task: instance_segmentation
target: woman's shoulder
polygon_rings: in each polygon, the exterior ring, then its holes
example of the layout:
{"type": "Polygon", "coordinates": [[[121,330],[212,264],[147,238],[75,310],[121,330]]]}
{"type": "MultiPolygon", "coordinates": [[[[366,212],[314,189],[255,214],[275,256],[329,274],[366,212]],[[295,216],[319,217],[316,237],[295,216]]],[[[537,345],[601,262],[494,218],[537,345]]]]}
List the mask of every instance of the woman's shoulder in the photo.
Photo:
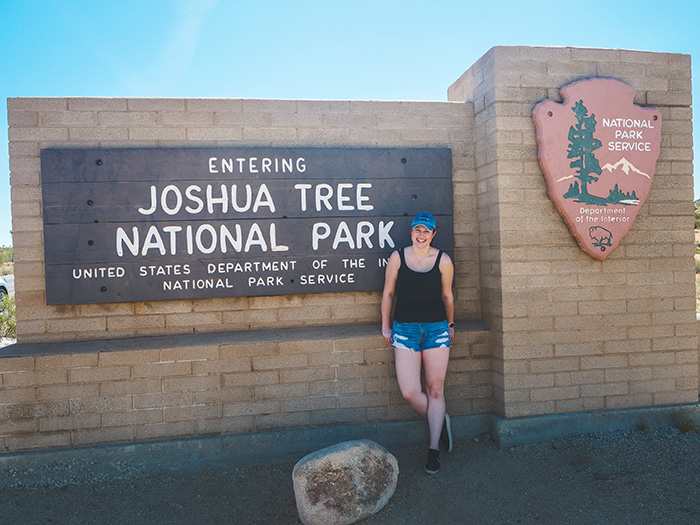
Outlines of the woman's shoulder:
{"type": "Polygon", "coordinates": [[[401,257],[399,248],[397,249],[392,252],[387,262],[389,264],[399,264],[400,266],[400,261],[401,257]]]}
{"type": "Polygon", "coordinates": [[[448,253],[445,252],[440,250],[441,256],[440,261],[440,265],[447,264],[452,264],[452,260],[448,253]]]}

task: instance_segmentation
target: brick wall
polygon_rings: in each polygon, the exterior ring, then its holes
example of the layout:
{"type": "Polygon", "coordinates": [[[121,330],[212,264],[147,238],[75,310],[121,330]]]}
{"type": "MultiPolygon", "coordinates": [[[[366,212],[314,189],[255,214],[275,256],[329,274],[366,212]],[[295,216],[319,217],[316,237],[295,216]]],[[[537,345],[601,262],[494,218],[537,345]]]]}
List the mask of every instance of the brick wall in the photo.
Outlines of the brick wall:
{"type": "Polygon", "coordinates": [[[380,292],[152,302],[51,307],[45,306],[39,150],[48,147],[69,147],[285,146],[450,147],[453,153],[457,317],[463,319],[479,317],[478,278],[476,271],[476,216],[474,211],[473,126],[471,104],[442,102],[386,102],[176,99],[20,98],[8,99],[14,248],[16,267],[17,329],[19,342],[64,341],[215,331],[261,329],[268,327],[379,322],[380,292]]]}
{"type": "MultiPolygon", "coordinates": [[[[393,356],[380,334],[380,291],[371,292],[65,306],[45,306],[39,151],[44,147],[215,146],[286,146],[451,147],[453,154],[456,319],[478,318],[479,313],[473,149],[473,112],[470,104],[442,102],[388,102],[160,99],[21,98],[8,100],[18,336],[19,344],[4,350],[0,357],[0,451],[14,451],[251,432],[301,427],[411,419],[416,417],[399,393],[393,368],[393,356]]],[[[489,332],[482,329],[460,331],[452,355],[446,393],[453,414],[489,413],[492,408],[489,332]]]]}
{"type": "Polygon", "coordinates": [[[398,392],[390,352],[378,333],[380,292],[45,307],[39,150],[51,146],[381,146],[446,146],[453,149],[456,318],[462,320],[481,317],[487,326],[460,324],[447,376],[446,394],[451,414],[495,414],[506,418],[691,403],[698,402],[698,358],[693,255],[693,184],[690,58],[686,55],[598,49],[495,47],[448,89],[449,102],[394,102],[155,99],[8,99],[19,344],[0,354],[0,450],[10,451],[262,431],[287,428],[409,419],[415,416],[398,392]],[[604,263],[594,260],[579,249],[548,197],[538,162],[532,107],[546,98],[560,101],[558,87],[589,76],[615,77],[637,89],[636,104],[660,107],[663,116],[662,147],[650,193],[630,232],[604,263]]]}
{"type": "MultiPolygon", "coordinates": [[[[303,427],[408,420],[416,417],[398,390],[393,367],[393,351],[387,348],[375,325],[357,325],[351,328],[333,327],[250,331],[240,334],[203,334],[165,338],[159,337],[53,344],[25,344],[21,354],[0,358],[0,452],[85,446],[97,444],[138,442],[228,434],[240,434],[303,427]]],[[[490,413],[491,409],[491,380],[489,368],[490,334],[487,330],[459,330],[452,353],[445,394],[452,414],[490,413]]]]}
{"type": "Polygon", "coordinates": [[[693,256],[693,188],[690,56],[685,55],[617,50],[562,48],[498,47],[488,52],[449,89],[449,100],[472,100],[475,109],[477,189],[482,312],[494,335],[494,392],[497,414],[510,417],[698,402],[698,359],[693,256]],[[632,228],[616,251],[603,262],[595,261],[578,248],[546,192],[545,181],[538,164],[535,131],[531,115],[533,105],[547,98],[560,101],[558,88],[579,79],[594,76],[613,77],[632,85],[637,91],[635,104],[658,107],[663,115],[662,146],[650,194],[632,228]]]}

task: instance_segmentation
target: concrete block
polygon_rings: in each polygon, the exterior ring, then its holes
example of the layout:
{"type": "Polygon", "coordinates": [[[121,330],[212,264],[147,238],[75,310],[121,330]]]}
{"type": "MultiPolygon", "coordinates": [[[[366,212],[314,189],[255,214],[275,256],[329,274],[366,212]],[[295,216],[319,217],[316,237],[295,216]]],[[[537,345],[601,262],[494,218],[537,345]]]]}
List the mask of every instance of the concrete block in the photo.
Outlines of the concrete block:
{"type": "Polygon", "coordinates": [[[36,370],[54,370],[59,368],[63,368],[67,369],[76,367],[95,367],[98,365],[99,355],[96,353],[66,353],[55,355],[42,355],[36,357],[36,370]]]}
{"type": "Polygon", "coordinates": [[[195,406],[204,405],[220,405],[228,403],[241,402],[254,402],[254,396],[253,388],[244,386],[224,388],[214,391],[200,391],[194,392],[194,402],[195,406]]]}
{"type": "Polygon", "coordinates": [[[8,111],[8,125],[11,127],[24,127],[29,128],[38,126],[39,120],[39,114],[35,111],[8,111]]]}
{"type": "Polygon", "coordinates": [[[36,396],[38,400],[82,399],[98,397],[99,391],[99,384],[93,383],[91,384],[43,385],[36,388],[36,396]]]}
{"type": "Polygon", "coordinates": [[[65,111],[68,107],[68,99],[58,97],[54,98],[44,97],[19,97],[17,98],[7,98],[7,104],[8,112],[17,111],[65,111]]]}
{"type": "Polygon", "coordinates": [[[160,127],[156,128],[144,127],[131,127],[127,130],[131,141],[139,142],[141,147],[145,143],[156,146],[157,141],[179,141],[184,142],[187,138],[187,128],[169,127],[160,127]]]}
{"type": "Polygon", "coordinates": [[[49,332],[77,333],[96,332],[106,332],[106,318],[102,317],[96,317],[94,318],[58,319],[48,319],[46,325],[49,332]]]}
{"type": "Polygon", "coordinates": [[[45,127],[41,128],[33,127],[11,127],[8,132],[10,141],[54,142],[65,143],[69,138],[69,128],[65,127],[45,127]]]}
{"type": "Polygon", "coordinates": [[[360,379],[348,379],[350,380],[336,381],[337,380],[316,382],[310,385],[310,396],[316,396],[343,395],[356,394],[360,394],[364,392],[364,381],[360,379]]]}
{"type": "Polygon", "coordinates": [[[134,378],[142,379],[147,378],[158,378],[188,376],[192,374],[192,363],[188,362],[164,362],[160,363],[154,363],[134,364],[132,367],[134,378]]]}
{"type": "Polygon", "coordinates": [[[543,373],[541,374],[533,374],[504,377],[503,385],[506,390],[512,390],[527,389],[551,387],[554,387],[554,374],[550,373],[543,373]]]}
{"type": "Polygon", "coordinates": [[[72,399],[69,401],[71,414],[96,413],[124,412],[132,409],[132,398],[129,394],[117,397],[94,397],[78,399],[72,399]]]}
{"type": "Polygon", "coordinates": [[[324,306],[314,306],[316,307],[285,308],[278,310],[278,316],[280,321],[288,321],[293,320],[298,322],[303,320],[305,324],[321,324],[331,318],[331,311],[330,307],[324,306]]]}
{"type": "Polygon", "coordinates": [[[0,372],[4,373],[11,372],[32,371],[35,367],[35,357],[4,357],[0,359],[0,372]]]}
{"type": "Polygon", "coordinates": [[[310,395],[310,385],[307,383],[289,383],[287,384],[269,384],[255,385],[254,390],[255,400],[277,399],[282,399],[294,397],[305,397],[310,395]]]}
{"type": "Polygon", "coordinates": [[[126,142],[129,138],[129,133],[127,127],[96,127],[92,128],[69,128],[69,141],[74,142],[88,142],[93,143],[96,141],[121,141],[126,142]]]}
{"type": "Polygon", "coordinates": [[[254,357],[252,362],[254,371],[265,370],[282,370],[292,368],[306,368],[308,365],[308,356],[304,355],[286,355],[282,356],[262,356],[254,357]]]}
{"type": "Polygon", "coordinates": [[[189,127],[186,131],[186,138],[188,141],[201,142],[220,142],[230,143],[243,140],[243,127],[219,127],[215,128],[193,127],[189,127]]]}
{"type": "Polygon", "coordinates": [[[217,373],[249,372],[253,369],[249,358],[237,358],[239,359],[219,360],[215,360],[209,359],[201,361],[192,362],[193,372],[194,375],[201,375],[217,373]]]}
{"type": "Polygon", "coordinates": [[[19,388],[35,386],[47,384],[60,384],[68,382],[68,373],[66,369],[58,369],[56,370],[28,371],[11,372],[2,374],[2,384],[3,388],[19,388]]]}
{"type": "Polygon", "coordinates": [[[613,410],[625,408],[644,407],[652,406],[653,402],[653,394],[647,393],[638,393],[634,394],[630,394],[618,396],[610,396],[606,398],[606,406],[609,410],[613,410]]]}
{"type": "Polygon", "coordinates": [[[216,326],[220,326],[222,323],[222,314],[219,312],[191,312],[184,314],[176,314],[174,313],[166,315],[166,327],[189,327],[200,328],[207,325],[216,326]]]}
{"type": "Polygon", "coordinates": [[[128,394],[131,395],[161,393],[161,380],[159,379],[133,379],[122,381],[111,381],[100,384],[99,395],[106,397],[116,397],[128,394]]]}
{"type": "Polygon", "coordinates": [[[290,370],[280,370],[280,383],[284,383],[311,382],[326,381],[335,379],[335,368],[328,366],[330,367],[316,368],[310,368],[290,370]]]}
{"type": "Polygon", "coordinates": [[[58,431],[56,432],[45,432],[37,433],[12,435],[7,437],[7,446],[9,450],[18,451],[42,449],[61,448],[66,448],[72,444],[71,431],[58,431]]]}
{"type": "Polygon", "coordinates": [[[223,417],[226,418],[244,416],[252,416],[272,414],[277,414],[281,412],[281,401],[276,399],[269,399],[250,403],[238,403],[228,404],[223,406],[223,417]]]}
{"type": "Polygon", "coordinates": [[[546,372],[558,372],[577,371],[580,367],[580,363],[578,358],[559,358],[561,359],[536,360],[529,362],[530,371],[536,374],[546,372]]]}
{"type": "Polygon", "coordinates": [[[6,405],[5,412],[6,419],[10,420],[33,419],[37,419],[45,417],[52,417],[67,416],[70,412],[69,403],[63,400],[59,401],[47,400],[47,401],[20,403],[6,405]]]}
{"type": "Polygon", "coordinates": [[[160,349],[160,361],[166,362],[169,361],[202,361],[215,360],[219,358],[219,348],[217,344],[205,345],[185,345],[160,349]]]}
{"type": "Polygon", "coordinates": [[[143,425],[163,422],[163,409],[157,408],[158,409],[139,410],[124,412],[109,413],[102,415],[102,427],[121,427],[139,425],[143,425]]]}
{"type": "Polygon", "coordinates": [[[196,425],[194,421],[178,421],[176,422],[165,422],[133,427],[134,433],[134,439],[140,441],[150,441],[160,439],[166,439],[170,437],[194,437],[196,425]]]}
{"type": "Polygon", "coordinates": [[[204,98],[189,98],[185,100],[185,110],[189,112],[206,112],[229,111],[235,111],[240,112],[242,107],[242,100],[233,98],[212,98],[208,99],[204,98]]]}
{"type": "Polygon", "coordinates": [[[221,384],[221,378],[217,375],[212,376],[175,377],[163,378],[163,391],[166,393],[170,393],[185,392],[199,390],[214,390],[220,388],[221,384]]]}
{"type": "Polygon", "coordinates": [[[107,320],[108,330],[119,333],[122,332],[164,329],[166,323],[165,316],[161,315],[146,316],[140,315],[142,316],[110,316],[107,320]]]}
{"type": "Polygon", "coordinates": [[[314,367],[346,365],[358,364],[363,364],[365,361],[365,353],[361,349],[356,351],[338,352],[319,354],[314,354],[309,356],[309,366],[314,367]]]}
{"type": "Polygon", "coordinates": [[[577,386],[572,386],[568,387],[557,387],[541,389],[534,389],[530,391],[531,400],[535,402],[569,399],[576,399],[580,398],[580,388],[577,386]]]}
{"type": "Polygon", "coordinates": [[[187,422],[199,420],[214,419],[221,418],[223,414],[223,409],[221,404],[214,404],[210,405],[202,405],[186,407],[168,407],[163,410],[163,418],[164,422],[187,422]]]}
{"type": "Polygon", "coordinates": [[[42,417],[38,422],[39,432],[46,433],[64,431],[69,431],[73,429],[78,429],[99,428],[102,423],[102,418],[101,414],[78,414],[76,415],[71,415],[52,417],[42,417]]]}
{"type": "Polygon", "coordinates": [[[307,427],[311,425],[311,417],[309,412],[293,412],[287,413],[260,415],[255,417],[257,428],[262,431],[278,430],[285,429],[303,427],[307,427]]]}

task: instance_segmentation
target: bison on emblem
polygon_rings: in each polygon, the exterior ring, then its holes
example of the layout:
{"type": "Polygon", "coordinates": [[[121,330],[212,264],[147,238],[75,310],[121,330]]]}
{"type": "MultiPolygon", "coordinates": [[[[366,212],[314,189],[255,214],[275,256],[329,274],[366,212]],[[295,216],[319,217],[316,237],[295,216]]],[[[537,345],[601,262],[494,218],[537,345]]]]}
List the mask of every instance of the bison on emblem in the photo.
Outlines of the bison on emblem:
{"type": "Polygon", "coordinates": [[[611,240],[613,236],[612,232],[602,227],[598,226],[594,226],[589,228],[589,236],[593,242],[593,246],[600,247],[601,251],[605,251],[607,247],[612,246],[611,240]]]}

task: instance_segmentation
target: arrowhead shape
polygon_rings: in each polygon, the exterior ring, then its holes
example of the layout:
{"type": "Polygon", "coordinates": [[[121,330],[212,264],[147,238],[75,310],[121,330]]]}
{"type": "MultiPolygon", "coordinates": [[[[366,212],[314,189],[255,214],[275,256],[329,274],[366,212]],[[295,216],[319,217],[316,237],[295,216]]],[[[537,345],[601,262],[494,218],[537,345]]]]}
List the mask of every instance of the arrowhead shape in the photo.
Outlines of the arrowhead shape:
{"type": "Polygon", "coordinates": [[[592,78],[575,82],[561,88],[562,103],[546,100],[536,105],[532,112],[536,129],[539,162],[547,183],[548,193],[580,247],[591,256],[602,261],[612,253],[630,229],[649,192],[660,150],[661,138],[661,112],[654,108],[643,108],[633,103],[635,88],[615,79],[592,78]]]}

